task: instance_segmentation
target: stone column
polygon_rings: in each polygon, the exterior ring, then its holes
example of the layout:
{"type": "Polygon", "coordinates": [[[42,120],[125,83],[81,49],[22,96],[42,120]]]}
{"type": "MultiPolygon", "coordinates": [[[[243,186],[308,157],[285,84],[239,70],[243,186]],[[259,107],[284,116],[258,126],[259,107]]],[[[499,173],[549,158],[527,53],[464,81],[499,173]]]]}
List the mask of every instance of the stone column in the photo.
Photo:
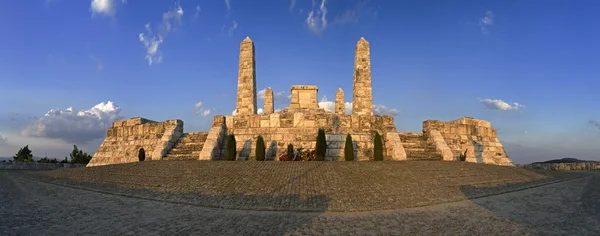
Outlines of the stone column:
{"type": "Polygon", "coordinates": [[[372,100],[371,72],[370,63],[370,48],[369,43],[362,36],[356,45],[355,56],[354,81],[353,86],[353,105],[352,114],[357,115],[373,115],[372,100]]]}
{"type": "Polygon", "coordinates": [[[343,115],[345,114],[344,97],[344,91],[340,88],[338,88],[337,92],[336,90],[335,101],[335,113],[339,115],[343,115]]]}
{"type": "Polygon", "coordinates": [[[274,111],[274,104],[273,95],[273,91],[270,87],[266,89],[264,96],[264,109],[263,107],[264,114],[272,114],[274,111]]]}
{"type": "Polygon", "coordinates": [[[253,42],[248,36],[240,43],[239,69],[238,78],[237,103],[236,109],[237,111],[237,115],[245,115],[256,114],[257,109],[256,96],[256,81],[255,58],[255,50],[253,42]]]}

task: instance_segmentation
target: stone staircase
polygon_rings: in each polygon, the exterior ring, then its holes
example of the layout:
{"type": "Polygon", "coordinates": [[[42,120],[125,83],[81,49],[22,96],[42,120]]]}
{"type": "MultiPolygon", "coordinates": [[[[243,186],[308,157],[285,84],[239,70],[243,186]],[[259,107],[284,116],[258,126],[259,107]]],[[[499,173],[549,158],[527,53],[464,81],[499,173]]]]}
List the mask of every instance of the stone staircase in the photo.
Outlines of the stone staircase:
{"type": "Polygon", "coordinates": [[[199,155],[203,147],[208,134],[207,132],[197,132],[195,133],[185,133],[181,136],[163,159],[164,160],[199,160],[199,155]]]}
{"type": "Polygon", "coordinates": [[[427,142],[427,140],[422,133],[416,133],[400,132],[399,135],[407,156],[407,160],[427,160],[438,161],[443,160],[442,155],[436,151],[435,146],[427,142]]]}

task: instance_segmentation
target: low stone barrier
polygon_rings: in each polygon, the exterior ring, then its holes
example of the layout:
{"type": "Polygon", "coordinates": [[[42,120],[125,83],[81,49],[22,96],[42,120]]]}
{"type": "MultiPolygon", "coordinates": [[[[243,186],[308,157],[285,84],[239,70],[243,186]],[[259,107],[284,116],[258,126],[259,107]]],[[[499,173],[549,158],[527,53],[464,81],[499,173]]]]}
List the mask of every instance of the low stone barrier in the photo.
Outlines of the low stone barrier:
{"type": "Polygon", "coordinates": [[[600,170],[600,162],[586,162],[582,163],[557,163],[537,164],[533,164],[518,165],[516,166],[528,169],[553,170],[555,171],[570,170],[600,170]]]}
{"type": "Polygon", "coordinates": [[[56,163],[35,163],[15,162],[0,162],[0,170],[50,170],[66,168],[77,168],[84,167],[87,165],[81,164],[56,163]]]}

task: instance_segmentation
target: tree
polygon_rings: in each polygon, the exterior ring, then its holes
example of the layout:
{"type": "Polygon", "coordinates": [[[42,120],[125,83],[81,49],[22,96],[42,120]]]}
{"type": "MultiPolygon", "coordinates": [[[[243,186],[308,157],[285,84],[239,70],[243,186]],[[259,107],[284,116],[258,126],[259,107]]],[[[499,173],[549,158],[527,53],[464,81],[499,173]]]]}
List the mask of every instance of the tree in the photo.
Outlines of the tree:
{"type": "Polygon", "coordinates": [[[350,134],[347,134],[346,139],[344,150],[344,156],[346,161],[354,161],[355,157],[354,153],[353,144],[352,138],[350,134]]]}
{"type": "Polygon", "coordinates": [[[287,160],[293,160],[294,151],[294,147],[293,144],[288,144],[287,149],[286,156],[287,154],[287,160]]]}
{"type": "Polygon", "coordinates": [[[375,133],[374,148],[374,160],[377,161],[383,161],[383,143],[381,135],[377,132],[375,133]]]}
{"type": "Polygon", "coordinates": [[[144,148],[140,148],[138,152],[138,158],[140,162],[145,161],[146,155],[145,157],[145,152],[144,148]]]}
{"type": "Polygon", "coordinates": [[[17,152],[15,156],[13,156],[13,160],[16,162],[34,162],[32,152],[28,147],[28,145],[26,145],[26,146],[22,148],[17,152]]]}
{"type": "Polygon", "coordinates": [[[316,142],[315,159],[318,161],[324,161],[325,159],[326,152],[327,146],[325,133],[324,129],[320,128],[319,127],[316,142]]]}
{"type": "Polygon", "coordinates": [[[39,163],[59,163],[57,159],[56,158],[50,159],[47,157],[47,154],[45,157],[40,159],[41,160],[36,161],[39,163]]]}
{"type": "MultiPolygon", "coordinates": [[[[70,163],[75,164],[88,164],[92,157],[92,156],[86,153],[79,149],[78,148],[75,144],[73,150],[70,154],[70,159],[71,159],[70,163]]],[[[67,159],[66,156],[65,159],[67,159]]]]}
{"type": "Polygon", "coordinates": [[[257,162],[258,161],[264,161],[265,159],[265,149],[266,149],[264,141],[262,136],[259,135],[257,138],[255,152],[257,162]]]}
{"type": "Polygon", "coordinates": [[[229,161],[235,161],[236,159],[236,141],[235,137],[233,133],[232,133],[227,136],[226,153],[226,160],[229,161]]]}
{"type": "Polygon", "coordinates": [[[68,159],[69,158],[65,156],[65,159],[59,162],[62,164],[65,164],[70,163],[68,159]]]}

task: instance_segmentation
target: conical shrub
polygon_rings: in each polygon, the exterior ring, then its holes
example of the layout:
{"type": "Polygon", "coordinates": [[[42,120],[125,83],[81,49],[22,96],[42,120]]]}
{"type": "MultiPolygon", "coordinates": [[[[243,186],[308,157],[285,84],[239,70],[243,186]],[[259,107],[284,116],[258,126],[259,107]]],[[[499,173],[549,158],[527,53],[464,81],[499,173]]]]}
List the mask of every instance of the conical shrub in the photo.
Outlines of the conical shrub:
{"type": "Polygon", "coordinates": [[[235,161],[237,153],[236,152],[236,142],[235,135],[232,133],[227,136],[226,151],[226,160],[229,161],[235,161]]]}
{"type": "Polygon", "coordinates": [[[289,161],[293,160],[294,150],[294,148],[293,144],[288,144],[287,149],[286,156],[287,154],[287,160],[289,161]]]}
{"type": "Polygon", "coordinates": [[[259,135],[257,138],[255,152],[256,160],[259,161],[264,161],[265,159],[265,149],[266,149],[264,141],[262,136],[259,135]]]}
{"type": "Polygon", "coordinates": [[[326,150],[327,149],[326,138],[324,129],[319,128],[318,133],[316,141],[315,160],[318,161],[323,161],[325,160],[326,150]]]}
{"type": "Polygon", "coordinates": [[[375,133],[374,146],[374,160],[377,161],[383,161],[383,143],[381,135],[377,132],[375,133]]]}
{"type": "Polygon", "coordinates": [[[346,161],[354,161],[355,157],[354,153],[352,137],[349,133],[346,137],[346,139],[344,149],[344,156],[346,161]]]}

